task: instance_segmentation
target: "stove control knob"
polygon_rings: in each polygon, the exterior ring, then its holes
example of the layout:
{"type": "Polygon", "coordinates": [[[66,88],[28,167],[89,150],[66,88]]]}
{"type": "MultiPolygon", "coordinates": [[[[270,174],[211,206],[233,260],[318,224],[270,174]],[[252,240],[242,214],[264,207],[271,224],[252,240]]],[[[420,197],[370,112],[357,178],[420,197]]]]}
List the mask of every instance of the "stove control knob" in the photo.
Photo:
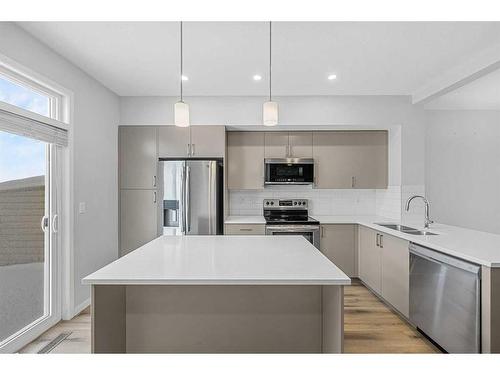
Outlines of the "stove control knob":
{"type": "Polygon", "coordinates": [[[269,205],[269,202],[266,202],[265,205],[269,205]]]}
{"type": "Polygon", "coordinates": [[[295,205],[297,205],[297,202],[292,203],[295,205]]]}
{"type": "Polygon", "coordinates": [[[269,203],[272,205],[274,205],[274,202],[272,201],[269,203]]]}

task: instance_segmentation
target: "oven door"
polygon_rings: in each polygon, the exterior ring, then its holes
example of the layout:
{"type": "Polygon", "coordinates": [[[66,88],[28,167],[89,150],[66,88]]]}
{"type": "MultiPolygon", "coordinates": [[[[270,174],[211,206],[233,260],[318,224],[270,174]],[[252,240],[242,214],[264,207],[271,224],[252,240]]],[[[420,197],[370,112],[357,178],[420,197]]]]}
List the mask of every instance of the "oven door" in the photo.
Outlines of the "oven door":
{"type": "Polygon", "coordinates": [[[292,158],[288,159],[265,159],[265,185],[290,185],[288,184],[304,185],[313,184],[314,178],[314,163],[313,159],[292,158]]]}
{"type": "Polygon", "coordinates": [[[275,226],[266,226],[266,235],[301,235],[305,238],[318,249],[320,249],[320,227],[315,225],[277,225],[275,226]]]}

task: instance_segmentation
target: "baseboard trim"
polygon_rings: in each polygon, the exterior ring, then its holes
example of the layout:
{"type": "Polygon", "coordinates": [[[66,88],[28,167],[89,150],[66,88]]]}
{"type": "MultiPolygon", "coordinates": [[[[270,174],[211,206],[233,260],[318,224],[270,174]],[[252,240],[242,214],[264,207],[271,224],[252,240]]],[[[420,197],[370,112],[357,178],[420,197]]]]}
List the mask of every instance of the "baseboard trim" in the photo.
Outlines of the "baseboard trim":
{"type": "Polygon", "coordinates": [[[81,313],[84,310],[89,306],[91,301],[89,297],[88,299],[84,300],[82,303],[74,307],[71,317],[68,318],[70,319],[64,319],[66,320],[70,320],[81,313]]]}

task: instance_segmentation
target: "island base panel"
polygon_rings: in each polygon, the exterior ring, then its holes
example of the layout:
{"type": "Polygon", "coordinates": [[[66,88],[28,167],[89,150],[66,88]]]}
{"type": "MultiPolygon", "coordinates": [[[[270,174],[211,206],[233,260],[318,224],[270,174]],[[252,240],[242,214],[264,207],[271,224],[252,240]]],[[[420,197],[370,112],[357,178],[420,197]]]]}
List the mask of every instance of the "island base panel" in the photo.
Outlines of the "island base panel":
{"type": "Polygon", "coordinates": [[[127,286],[94,286],[92,311],[96,321],[93,331],[93,353],[117,352],[138,353],[316,353],[323,352],[338,353],[342,351],[343,333],[343,286],[285,285],[231,285],[217,286],[131,285],[127,286]],[[114,323],[111,311],[119,317],[114,323]],[[109,309],[109,313],[101,314],[100,309],[109,309]],[[105,299],[106,294],[115,297],[105,299]],[[125,316],[125,326],[121,323],[125,316]],[[106,288],[101,294],[100,288],[106,288]],[[107,325],[105,319],[111,320],[107,325]]]}
{"type": "Polygon", "coordinates": [[[91,289],[91,351],[94,353],[124,353],[126,349],[126,286],[103,285],[99,286],[93,285],[91,289]]]}

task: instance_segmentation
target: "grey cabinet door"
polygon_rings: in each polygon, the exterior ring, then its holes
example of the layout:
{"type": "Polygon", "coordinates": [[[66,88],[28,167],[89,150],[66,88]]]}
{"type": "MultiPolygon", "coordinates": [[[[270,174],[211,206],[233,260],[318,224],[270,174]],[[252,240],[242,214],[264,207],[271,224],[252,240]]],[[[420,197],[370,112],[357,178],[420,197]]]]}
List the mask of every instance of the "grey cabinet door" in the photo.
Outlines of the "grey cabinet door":
{"type": "Polygon", "coordinates": [[[212,126],[191,126],[191,157],[205,157],[209,158],[214,157],[224,157],[225,151],[225,126],[210,125],[212,126]]]}
{"type": "Polygon", "coordinates": [[[355,234],[356,232],[355,225],[349,224],[328,224],[326,225],[321,225],[321,236],[320,247],[323,254],[345,273],[348,277],[356,277],[357,275],[355,262],[356,260],[355,234]]]}
{"type": "Polygon", "coordinates": [[[315,161],[316,188],[339,189],[345,189],[352,188],[365,189],[386,188],[388,183],[388,136],[387,131],[333,131],[329,132],[313,132],[313,153],[315,161]]]}
{"type": "Polygon", "coordinates": [[[316,188],[331,189],[345,189],[352,188],[352,175],[354,168],[354,149],[349,146],[350,140],[350,136],[349,132],[313,132],[313,155],[315,163],[315,184],[316,188]]]}
{"type": "Polygon", "coordinates": [[[189,157],[190,139],[190,127],[183,128],[174,126],[160,126],[158,129],[158,152],[160,158],[179,157],[189,157]]]}
{"type": "Polygon", "coordinates": [[[264,132],[265,154],[265,158],[284,158],[288,157],[289,137],[289,132],[264,132]]]}
{"type": "Polygon", "coordinates": [[[352,132],[351,139],[349,147],[354,148],[351,154],[353,158],[353,164],[354,188],[362,189],[387,188],[388,182],[388,131],[364,131],[362,132],[352,132]]]}
{"type": "Polygon", "coordinates": [[[265,235],[265,224],[225,224],[225,235],[265,235]]]}
{"type": "Polygon", "coordinates": [[[381,293],[381,248],[377,244],[377,232],[363,226],[359,226],[359,276],[362,281],[380,295],[381,293]]]}
{"type": "Polygon", "coordinates": [[[227,147],[228,157],[227,165],[228,189],[262,189],[264,181],[264,132],[228,132],[227,139],[227,147]]]}
{"type": "Polygon", "coordinates": [[[382,270],[381,287],[381,296],[405,316],[409,317],[409,242],[383,233],[382,238],[382,261],[381,266],[382,270]]]}
{"type": "Polygon", "coordinates": [[[157,171],[157,131],[155,127],[143,126],[121,126],[119,129],[119,164],[120,188],[135,189],[151,189],[155,188],[157,171]]]}
{"type": "Polygon", "coordinates": [[[158,233],[157,220],[158,222],[158,199],[156,190],[132,190],[122,189],[120,192],[120,257],[134,250],[157,237],[158,233]]]}
{"type": "Polygon", "coordinates": [[[312,146],[313,138],[313,132],[289,132],[289,153],[291,157],[298,158],[313,158],[313,150],[312,146]]]}

